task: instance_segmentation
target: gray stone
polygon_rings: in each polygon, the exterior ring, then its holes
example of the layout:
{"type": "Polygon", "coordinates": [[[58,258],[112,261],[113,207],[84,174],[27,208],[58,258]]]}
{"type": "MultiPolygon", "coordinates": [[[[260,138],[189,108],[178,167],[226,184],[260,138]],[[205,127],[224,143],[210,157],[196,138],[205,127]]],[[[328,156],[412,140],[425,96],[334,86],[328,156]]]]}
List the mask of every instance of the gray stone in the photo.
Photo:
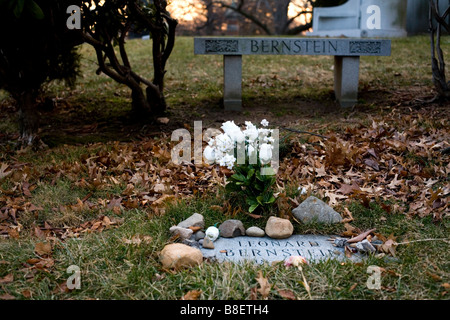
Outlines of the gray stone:
{"type": "Polygon", "coordinates": [[[192,236],[193,232],[191,229],[184,228],[176,226],[172,226],[169,230],[172,235],[178,235],[181,241],[188,239],[192,236]]]}
{"type": "Polygon", "coordinates": [[[292,223],[287,219],[271,216],[266,223],[265,232],[269,237],[277,239],[282,239],[287,238],[291,236],[294,230],[292,223]]]}
{"type": "Polygon", "coordinates": [[[210,239],[206,237],[206,238],[203,239],[202,247],[208,249],[213,249],[215,248],[214,244],[210,239]]]}
{"type": "Polygon", "coordinates": [[[341,261],[348,259],[352,261],[361,261],[362,257],[359,253],[353,254],[351,258],[346,258],[344,248],[333,247],[332,242],[328,241],[329,236],[311,235],[294,235],[286,239],[273,239],[268,237],[256,238],[249,237],[221,238],[217,239],[214,243],[216,249],[200,249],[205,257],[220,262],[227,262],[225,261],[235,262],[252,261],[259,264],[267,262],[282,261],[291,256],[295,256],[300,255],[307,259],[308,262],[313,262],[324,261],[330,259],[335,259],[341,261]]]}
{"type": "Polygon", "coordinates": [[[245,229],[242,222],[239,220],[233,219],[229,219],[231,220],[227,220],[220,225],[218,229],[219,229],[220,233],[220,237],[230,238],[245,235],[245,229]]]}
{"type": "Polygon", "coordinates": [[[376,252],[376,248],[366,239],[360,242],[356,243],[356,248],[361,252],[374,253],[376,252]]]}
{"type": "Polygon", "coordinates": [[[303,223],[307,224],[308,223],[315,222],[327,224],[339,223],[342,221],[342,217],[334,210],[323,201],[311,195],[296,208],[292,212],[295,217],[303,223]]]}
{"type": "Polygon", "coordinates": [[[197,242],[198,241],[201,239],[205,238],[205,233],[202,231],[198,231],[194,234],[194,238],[197,242]]]}
{"type": "Polygon", "coordinates": [[[338,238],[334,239],[334,244],[338,247],[344,247],[347,243],[348,239],[342,238],[338,238]]]}
{"type": "Polygon", "coordinates": [[[195,248],[200,249],[201,246],[198,241],[193,240],[189,239],[185,239],[187,240],[183,240],[182,243],[195,248]]]}
{"type": "Polygon", "coordinates": [[[194,214],[190,216],[190,217],[183,221],[178,224],[177,227],[183,228],[196,227],[204,228],[205,223],[204,222],[204,216],[198,213],[194,213],[194,214]]]}
{"type": "Polygon", "coordinates": [[[254,226],[252,226],[246,230],[246,235],[250,237],[263,237],[265,236],[265,232],[261,228],[254,226]]]}

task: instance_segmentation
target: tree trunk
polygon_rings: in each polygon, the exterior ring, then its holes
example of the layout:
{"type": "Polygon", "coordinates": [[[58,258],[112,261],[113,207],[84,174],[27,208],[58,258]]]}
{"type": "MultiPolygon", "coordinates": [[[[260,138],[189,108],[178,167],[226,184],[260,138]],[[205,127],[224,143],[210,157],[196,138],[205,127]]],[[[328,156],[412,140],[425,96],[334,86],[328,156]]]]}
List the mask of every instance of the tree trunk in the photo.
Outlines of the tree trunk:
{"type": "Polygon", "coordinates": [[[288,8],[291,1],[292,0],[277,0],[274,15],[275,34],[280,35],[285,34],[288,23],[289,18],[288,17],[288,8]]]}
{"type": "Polygon", "coordinates": [[[141,87],[133,89],[132,90],[132,95],[131,93],[132,101],[132,111],[135,115],[140,116],[142,116],[150,113],[151,109],[150,105],[144,93],[143,89],[141,87]]]}
{"type": "Polygon", "coordinates": [[[434,0],[429,0],[429,20],[431,43],[432,72],[434,85],[440,99],[446,99],[450,98],[450,86],[446,79],[445,63],[444,58],[444,54],[441,48],[441,42],[442,22],[446,28],[445,19],[450,12],[450,6],[441,18],[439,11],[439,1],[434,2],[434,0]],[[434,27],[433,19],[434,17],[438,25],[434,27]]]}
{"type": "Polygon", "coordinates": [[[36,107],[37,105],[36,99],[38,94],[33,90],[26,90],[17,96],[16,100],[18,104],[19,112],[20,141],[22,145],[27,146],[33,145],[37,142],[38,138],[39,119],[39,115],[36,107]]]}
{"type": "Polygon", "coordinates": [[[152,105],[151,106],[152,112],[156,115],[161,115],[165,112],[167,105],[163,94],[162,91],[151,87],[147,87],[146,91],[148,104],[152,105]]]}
{"type": "Polygon", "coordinates": [[[163,94],[157,88],[148,86],[145,90],[145,94],[142,88],[132,90],[132,112],[137,116],[143,117],[150,116],[159,115],[163,114],[166,109],[166,102],[163,94]]]}

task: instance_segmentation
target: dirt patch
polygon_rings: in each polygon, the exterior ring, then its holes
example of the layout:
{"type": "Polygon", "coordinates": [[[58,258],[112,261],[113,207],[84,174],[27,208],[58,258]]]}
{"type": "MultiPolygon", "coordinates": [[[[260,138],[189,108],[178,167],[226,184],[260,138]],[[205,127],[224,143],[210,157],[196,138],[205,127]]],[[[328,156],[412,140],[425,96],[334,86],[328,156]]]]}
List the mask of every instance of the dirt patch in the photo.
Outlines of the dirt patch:
{"type": "MultiPolygon", "coordinates": [[[[213,127],[218,129],[223,121],[233,120],[241,126],[246,121],[257,123],[266,118],[273,126],[293,128],[312,126],[314,130],[320,130],[342,122],[347,122],[352,118],[366,118],[368,114],[372,115],[393,108],[406,108],[439,107],[439,104],[426,104],[433,96],[432,88],[421,86],[414,86],[405,88],[389,90],[385,89],[369,90],[362,88],[359,95],[359,102],[355,107],[343,109],[334,100],[334,95],[332,90],[322,96],[318,100],[308,99],[302,96],[280,99],[273,97],[244,98],[242,112],[225,112],[221,106],[222,102],[218,99],[214,100],[199,100],[195,105],[187,103],[169,107],[165,117],[169,118],[169,123],[162,123],[154,119],[133,117],[130,112],[130,106],[125,104],[119,108],[115,106],[113,113],[107,104],[100,106],[97,110],[88,112],[81,106],[77,104],[71,105],[69,99],[60,102],[51,110],[41,110],[40,136],[44,142],[51,147],[63,144],[81,144],[95,142],[120,141],[131,141],[150,136],[170,135],[177,128],[192,128],[195,121],[202,121],[203,128],[213,127]]],[[[11,103],[1,103],[2,116],[4,121],[16,121],[15,110],[11,103]]],[[[10,139],[16,137],[15,133],[2,133],[0,139],[10,139]]]]}

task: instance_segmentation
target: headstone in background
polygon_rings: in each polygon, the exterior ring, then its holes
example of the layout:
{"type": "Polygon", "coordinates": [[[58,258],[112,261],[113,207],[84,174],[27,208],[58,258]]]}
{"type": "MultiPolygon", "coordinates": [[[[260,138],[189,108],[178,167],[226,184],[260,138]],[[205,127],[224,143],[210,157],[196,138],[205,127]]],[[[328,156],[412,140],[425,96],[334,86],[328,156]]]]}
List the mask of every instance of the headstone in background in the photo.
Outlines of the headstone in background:
{"type": "Polygon", "coordinates": [[[407,35],[406,28],[407,0],[350,0],[341,5],[332,7],[320,7],[314,8],[313,21],[313,31],[307,35],[316,36],[326,36],[333,37],[342,36],[359,38],[374,37],[403,37],[407,35]]]}

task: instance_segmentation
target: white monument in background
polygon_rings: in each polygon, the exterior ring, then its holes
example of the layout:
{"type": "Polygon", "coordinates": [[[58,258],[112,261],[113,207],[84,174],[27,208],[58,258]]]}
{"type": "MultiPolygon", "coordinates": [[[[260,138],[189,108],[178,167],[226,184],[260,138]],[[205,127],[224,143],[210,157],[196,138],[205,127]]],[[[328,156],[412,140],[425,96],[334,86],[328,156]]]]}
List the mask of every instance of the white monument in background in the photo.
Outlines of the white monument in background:
{"type": "Polygon", "coordinates": [[[322,36],[337,37],[341,36],[350,37],[402,37],[407,36],[406,28],[407,14],[407,0],[349,0],[341,6],[314,8],[313,19],[313,31],[307,35],[314,36],[322,36]]]}

